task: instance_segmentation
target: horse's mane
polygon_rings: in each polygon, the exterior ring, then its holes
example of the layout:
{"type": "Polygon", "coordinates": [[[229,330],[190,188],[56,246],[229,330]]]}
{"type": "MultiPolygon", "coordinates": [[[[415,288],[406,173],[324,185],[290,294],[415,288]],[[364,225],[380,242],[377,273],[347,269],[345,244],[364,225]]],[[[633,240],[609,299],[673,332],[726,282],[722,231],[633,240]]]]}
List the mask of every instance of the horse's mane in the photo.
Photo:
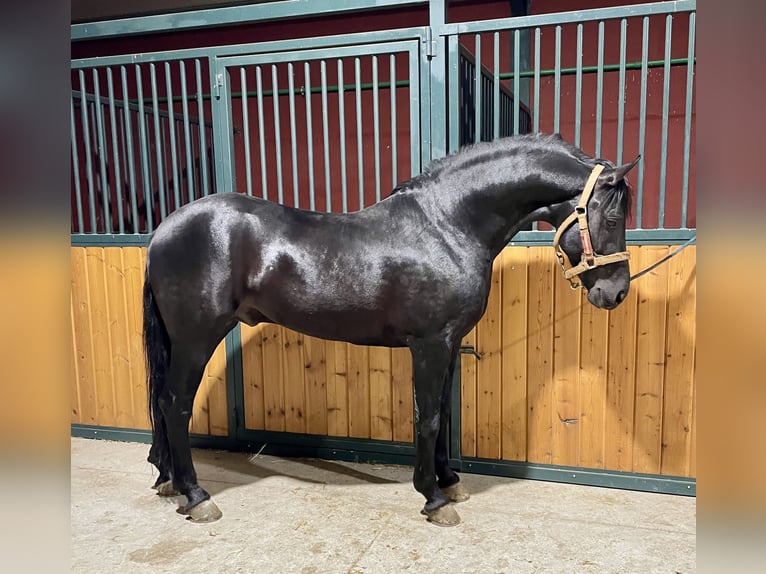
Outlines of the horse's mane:
{"type": "MultiPolygon", "coordinates": [[[[452,154],[432,161],[422,173],[396,185],[390,195],[410,191],[415,191],[436,180],[446,172],[483,161],[519,148],[526,148],[546,152],[556,152],[570,155],[590,167],[600,164],[609,167],[616,167],[609,160],[592,158],[580,149],[562,138],[559,134],[525,134],[503,138],[490,142],[480,142],[461,148],[460,153],[452,154]]],[[[606,191],[605,200],[608,204],[621,203],[627,216],[631,208],[631,187],[626,179],[623,184],[610,188],[606,191]]]]}

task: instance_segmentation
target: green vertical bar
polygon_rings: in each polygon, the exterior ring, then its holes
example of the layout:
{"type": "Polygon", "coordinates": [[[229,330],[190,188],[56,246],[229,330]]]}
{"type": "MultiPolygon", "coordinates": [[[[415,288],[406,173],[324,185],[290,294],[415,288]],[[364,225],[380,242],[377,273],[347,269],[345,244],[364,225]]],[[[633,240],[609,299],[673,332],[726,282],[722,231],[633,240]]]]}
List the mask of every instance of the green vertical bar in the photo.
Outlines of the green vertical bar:
{"type": "MultiPolygon", "coordinates": [[[[77,148],[77,144],[75,122],[74,99],[70,97],[70,132],[75,188],[75,194],[77,218],[77,233],[84,233],[84,225],[79,168],[79,160],[77,148]]],[[[81,98],[84,96],[81,93],[81,98]]]]}
{"type": "Polygon", "coordinates": [[[560,109],[561,79],[561,26],[557,25],[555,29],[555,53],[554,76],[554,132],[559,133],[560,131],[560,109]]]}
{"type": "MultiPolygon", "coordinates": [[[[431,160],[445,156],[447,152],[447,142],[448,134],[445,113],[447,109],[447,67],[449,63],[443,30],[447,20],[447,0],[430,0],[428,4],[429,10],[429,25],[432,32],[430,37],[426,35],[426,40],[431,42],[431,57],[427,56],[428,50],[421,49],[421,60],[420,65],[426,74],[421,79],[418,88],[421,94],[420,99],[429,106],[421,112],[424,119],[420,143],[420,156],[421,164],[424,168],[431,160]]],[[[420,172],[420,167],[413,162],[412,166],[413,175],[420,172]]],[[[412,99],[417,99],[419,95],[411,93],[412,99]]]]}
{"type": "Polygon", "coordinates": [[[125,67],[121,66],[122,89],[124,121],[127,152],[127,169],[129,177],[132,216],[133,222],[133,233],[139,234],[140,230],[137,203],[137,190],[135,170],[135,164],[131,114],[129,103],[127,85],[127,72],[125,67]]]}
{"type": "Polygon", "coordinates": [[[272,65],[272,91],[274,118],[275,151],[276,157],[278,203],[284,204],[282,169],[281,146],[280,119],[279,103],[278,84],[277,69],[276,65],[272,65]]]}
{"type": "Polygon", "coordinates": [[[666,19],[665,42],[665,54],[663,72],[663,97],[661,153],[659,202],[658,210],[659,210],[658,228],[664,228],[666,188],[667,160],[667,144],[669,112],[670,72],[670,66],[672,37],[672,14],[667,14],[666,19]]]}
{"type": "Polygon", "coordinates": [[[239,322],[225,337],[224,341],[226,357],[227,400],[228,420],[228,434],[231,439],[240,436],[245,427],[244,406],[244,393],[242,347],[241,340],[241,326],[239,322]]]}
{"type": "Polygon", "coordinates": [[[514,32],[514,77],[513,100],[513,134],[518,136],[520,129],[520,83],[521,65],[520,58],[521,54],[520,43],[520,39],[521,31],[517,29],[514,32]]]}
{"type": "Polygon", "coordinates": [[[575,122],[575,146],[580,148],[581,144],[582,105],[582,77],[583,37],[583,25],[578,22],[577,29],[576,66],[575,122]]]}
{"type": "Polygon", "coordinates": [[[493,38],[493,123],[493,139],[498,139],[500,132],[500,86],[499,69],[500,65],[499,48],[499,33],[494,31],[493,38]]]}
{"type": "MultiPolygon", "coordinates": [[[[639,154],[643,157],[645,153],[646,127],[647,91],[648,67],[649,27],[650,20],[648,16],[643,18],[642,47],[641,76],[640,101],[639,122],[639,154]]],[[[643,194],[644,196],[644,168],[645,162],[641,161],[638,166],[637,185],[636,212],[635,216],[637,229],[642,228],[643,194]]]]}
{"type": "Polygon", "coordinates": [[[449,92],[448,120],[449,132],[449,144],[448,149],[449,153],[454,153],[459,149],[460,141],[460,112],[463,102],[460,102],[459,49],[459,39],[456,34],[452,34],[447,39],[447,44],[449,68],[448,88],[449,92]]]}
{"type": "Polygon", "coordinates": [[[165,61],[165,69],[168,110],[168,126],[171,148],[171,159],[173,170],[173,187],[175,204],[176,210],[180,205],[180,200],[179,177],[177,166],[178,159],[176,143],[176,136],[175,125],[172,90],[170,68],[170,63],[165,61]]]}
{"type": "Polygon", "coordinates": [[[604,62],[604,21],[599,21],[598,34],[598,52],[597,75],[597,91],[596,114],[596,130],[595,153],[596,157],[600,157],[601,153],[602,127],[603,97],[603,84],[604,62]]]}
{"type": "MultiPolygon", "coordinates": [[[[290,123],[291,145],[291,157],[293,189],[293,202],[294,207],[300,207],[299,200],[298,169],[297,146],[296,124],[295,117],[295,101],[294,78],[294,68],[292,63],[288,63],[288,84],[290,123]]],[[[273,97],[278,98],[278,92],[274,86],[273,97]]]]}
{"type": "Polygon", "coordinates": [[[348,199],[346,171],[345,122],[345,91],[343,75],[343,62],[339,58],[337,62],[338,74],[338,95],[339,117],[339,137],[340,149],[341,171],[342,210],[344,214],[348,212],[348,199]]]}
{"type": "Polygon", "coordinates": [[[475,57],[474,66],[474,126],[475,130],[474,137],[474,142],[481,142],[481,128],[482,124],[481,107],[481,81],[482,77],[481,68],[481,38],[480,34],[475,34],[475,49],[474,53],[475,57]]]}
{"type": "Polygon", "coordinates": [[[106,168],[106,157],[107,153],[104,133],[105,129],[103,115],[103,106],[100,95],[100,82],[97,68],[93,68],[94,90],[94,109],[96,118],[97,134],[97,147],[99,157],[103,204],[104,220],[104,229],[106,233],[112,233],[110,208],[109,185],[106,168]]]}
{"type": "MultiPolygon", "coordinates": [[[[409,49],[409,87],[417,90],[410,99],[411,151],[411,176],[417,175],[431,160],[434,154],[443,154],[446,143],[441,138],[446,138],[444,123],[444,107],[437,111],[431,104],[431,96],[434,90],[438,92],[444,90],[444,74],[440,70],[439,64],[444,64],[440,58],[437,64],[433,59],[429,58],[424,50],[409,49]],[[433,131],[431,127],[432,119],[436,124],[433,131]],[[430,81],[431,92],[427,89],[430,81]]],[[[442,101],[446,101],[446,97],[442,101]]]]}
{"type": "Polygon", "coordinates": [[[623,160],[624,119],[625,111],[625,89],[626,67],[627,20],[626,18],[621,19],[620,36],[619,84],[617,139],[617,156],[616,160],[618,165],[622,164],[623,160]]]}
{"type": "Polygon", "coordinates": [[[87,96],[84,71],[80,69],[79,73],[81,100],[81,118],[83,129],[84,148],[86,163],[86,180],[88,184],[88,195],[89,217],[91,226],[90,233],[96,233],[95,198],[95,185],[93,179],[93,174],[88,115],[88,109],[87,96]]]}
{"type": "Polygon", "coordinates": [[[198,117],[199,127],[200,151],[200,162],[201,166],[203,195],[205,196],[209,195],[207,156],[207,149],[205,133],[205,119],[203,103],[203,99],[201,65],[199,59],[195,59],[195,63],[197,94],[198,117]]]}
{"type": "Polygon", "coordinates": [[[358,182],[359,188],[359,209],[364,209],[364,180],[363,157],[363,143],[362,120],[361,83],[361,78],[360,59],[355,57],[355,79],[356,113],[357,141],[358,182]]]}
{"type": "Polygon", "coordinates": [[[332,212],[331,199],[332,198],[331,191],[330,170],[329,147],[328,106],[327,97],[327,80],[326,61],[322,60],[320,64],[321,91],[322,97],[322,113],[324,164],[326,205],[326,212],[332,212]]]}
{"type": "Polygon", "coordinates": [[[243,119],[243,133],[245,153],[246,187],[248,196],[253,196],[252,183],[252,176],[250,140],[248,98],[247,82],[246,71],[244,67],[240,67],[240,77],[242,97],[241,100],[243,119]]]}
{"type": "Polygon", "coordinates": [[[372,55],[372,72],[373,94],[373,109],[374,151],[375,159],[374,163],[375,167],[375,192],[376,202],[381,201],[380,166],[380,137],[379,114],[379,96],[378,73],[378,63],[377,56],[372,55]]]}
{"type": "Polygon", "coordinates": [[[533,116],[534,132],[539,134],[540,128],[540,56],[541,32],[539,27],[535,29],[535,55],[534,78],[534,105],[533,116]]]}
{"type": "Polygon", "coordinates": [[[118,144],[115,104],[113,78],[112,69],[108,66],[107,73],[108,95],[112,136],[112,140],[115,180],[115,195],[117,204],[118,216],[118,229],[120,234],[125,233],[124,225],[122,193],[122,182],[118,144]]]}
{"type": "Polygon", "coordinates": [[[160,112],[158,100],[156,72],[155,66],[152,62],[150,65],[150,79],[151,85],[155,139],[155,146],[157,166],[159,199],[161,218],[163,221],[167,216],[167,210],[165,194],[165,185],[163,165],[163,159],[161,146],[162,136],[160,128],[160,112]]]}
{"type": "Polygon", "coordinates": [[[261,66],[256,66],[256,83],[259,125],[259,142],[260,150],[261,172],[262,198],[268,200],[267,169],[266,159],[265,136],[264,113],[263,90],[261,66]]]}
{"type": "Polygon", "coordinates": [[[309,179],[309,192],[310,202],[309,209],[315,212],[315,191],[314,176],[313,153],[313,142],[312,109],[311,100],[312,96],[310,74],[310,67],[309,62],[304,62],[305,88],[304,94],[306,110],[307,134],[308,173],[309,179]]]}
{"type": "Polygon", "coordinates": [[[691,126],[694,70],[695,42],[696,13],[692,11],[689,16],[689,22],[688,27],[689,31],[687,69],[686,96],[684,134],[684,149],[683,172],[682,197],[681,226],[688,229],[688,204],[690,160],[691,126]]]}
{"type": "Polygon", "coordinates": [[[144,103],[141,72],[139,65],[135,65],[137,92],[137,99],[139,108],[138,112],[139,138],[140,144],[142,185],[147,224],[147,233],[153,232],[154,228],[153,222],[152,199],[151,181],[149,165],[149,155],[147,139],[147,128],[144,110],[144,103]]]}
{"type": "MultiPolygon", "coordinates": [[[[181,84],[184,137],[186,156],[188,195],[188,202],[193,201],[195,197],[194,182],[194,166],[192,158],[192,145],[189,114],[187,83],[185,67],[185,63],[182,59],[179,63],[179,67],[181,84]]],[[[202,117],[198,121],[203,122],[202,117]]]]}
{"type": "Polygon", "coordinates": [[[392,53],[389,58],[390,70],[390,80],[389,84],[390,94],[391,120],[391,147],[392,169],[392,187],[396,186],[398,182],[397,169],[398,169],[397,138],[398,135],[397,130],[396,89],[396,57],[392,53]]]}

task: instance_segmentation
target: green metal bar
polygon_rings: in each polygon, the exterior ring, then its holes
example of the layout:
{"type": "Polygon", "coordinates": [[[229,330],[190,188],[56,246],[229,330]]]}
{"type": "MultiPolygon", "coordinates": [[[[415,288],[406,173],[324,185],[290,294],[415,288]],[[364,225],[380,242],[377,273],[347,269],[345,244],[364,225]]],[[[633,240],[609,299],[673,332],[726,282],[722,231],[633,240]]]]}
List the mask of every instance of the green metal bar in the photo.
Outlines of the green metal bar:
{"type": "Polygon", "coordinates": [[[600,21],[598,27],[598,57],[597,88],[596,117],[595,153],[596,157],[600,157],[601,153],[602,129],[603,103],[603,77],[604,55],[604,22],[600,21]]]}
{"type": "Polygon", "coordinates": [[[669,110],[670,76],[670,67],[669,65],[671,52],[672,34],[672,14],[667,14],[666,19],[665,42],[665,60],[666,64],[664,69],[663,86],[663,103],[661,151],[660,178],[659,201],[659,214],[658,227],[664,228],[666,189],[667,161],[669,110]]]}
{"type": "Polygon", "coordinates": [[[493,139],[498,139],[500,134],[500,91],[499,68],[500,53],[499,52],[499,32],[495,32],[493,35],[493,117],[493,139]]]}
{"type": "Polygon", "coordinates": [[[309,62],[304,62],[305,85],[307,89],[305,96],[307,135],[307,147],[308,163],[310,210],[315,212],[315,191],[314,176],[313,153],[312,109],[311,104],[311,93],[310,67],[309,62]]]}
{"type": "MultiPolygon", "coordinates": [[[[181,202],[180,198],[179,179],[179,173],[177,164],[178,160],[176,141],[175,121],[172,118],[172,108],[169,107],[168,129],[170,142],[171,154],[171,159],[173,171],[173,190],[176,209],[180,206],[181,202]]],[[[165,61],[166,90],[169,98],[172,98],[172,86],[170,68],[170,63],[165,61]]]]}
{"type": "Polygon", "coordinates": [[[357,164],[359,192],[359,209],[364,209],[364,177],[363,154],[363,139],[362,116],[362,108],[360,84],[361,80],[361,75],[360,58],[354,58],[355,72],[355,83],[356,89],[355,93],[356,99],[356,117],[357,139],[357,164]]]}
{"type": "Polygon", "coordinates": [[[539,27],[535,29],[535,56],[534,79],[534,97],[533,116],[534,132],[539,134],[540,124],[540,76],[541,78],[540,60],[541,30],[539,27]]]}
{"type": "Polygon", "coordinates": [[[577,29],[576,66],[575,121],[575,146],[580,147],[581,143],[582,104],[582,62],[583,40],[583,25],[578,22],[577,29]]]}
{"type": "Polygon", "coordinates": [[[256,83],[259,127],[259,135],[261,170],[262,197],[268,200],[267,170],[266,157],[265,134],[264,111],[264,107],[262,85],[262,74],[260,66],[256,66],[256,83]]]}
{"type": "MultiPolygon", "coordinates": [[[[137,204],[137,186],[135,170],[134,151],[131,112],[129,106],[125,105],[123,109],[125,132],[125,138],[127,153],[127,168],[129,179],[131,202],[131,208],[134,233],[139,233],[140,229],[137,204]]],[[[121,66],[121,73],[123,101],[127,101],[127,71],[125,66],[121,66]]]]}
{"type": "MultiPolygon", "coordinates": [[[[281,205],[284,203],[283,191],[282,170],[281,147],[280,120],[279,103],[279,97],[272,98],[274,114],[274,125],[275,143],[278,193],[278,201],[281,205]]],[[[272,76],[272,85],[276,90],[278,85],[277,70],[276,64],[271,66],[272,76]]]]}
{"type": "MultiPolygon", "coordinates": [[[[649,25],[650,21],[648,16],[643,18],[642,39],[642,54],[641,77],[639,123],[639,154],[645,158],[646,126],[647,98],[648,68],[649,25]]],[[[645,162],[641,161],[638,166],[637,185],[636,211],[635,213],[636,227],[641,228],[642,224],[645,166],[645,162]]]]}
{"type": "Polygon", "coordinates": [[[192,156],[192,145],[189,115],[189,109],[187,97],[187,82],[185,65],[185,61],[180,61],[179,66],[182,94],[183,100],[182,107],[185,149],[186,153],[187,176],[188,188],[188,202],[193,201],[195,197],[194,182],[194,166],[192,156]]]}
{"type": "Polygon", "coordinates": [[[449,105],[447,109],[447,119],[449,131],[448,153],[454,153],[459,149],[460,137],[460,111],[461,105],[459,87],[460,80],[459,57],[459,39],[457,35],[450,35],[447,40],[448,60],[448,93],[449,105]]]}
{"type": "MultiPolygon", "coordinates": [[[[88,184],[88,193],[89,217],[91,225],[90,232],[97,233],[95,210],[95,188],[92,165],[90,140],[87,102],[87,98],[81,98],[81,120],[83,128],[83,135],[86,164],[86,180],[88,184]]],[[[83,70],[79,70],[79,76],[81,91],[85,94],[85,79],[83,70]]]]}
{"type": "Polygon", "coordinates": [[[320,78],[322,93],[322,115],[323,137],[324,165],[325,183],[326,205],[326,211],[331,213],[332,209],[331,201],[332,202],[330,171],[329,146],[329,129],[327,91],[327,78],[326,61],[321,59],[320,66],[320,78]]]}
{"type": "Polygon", "coordinates": [[[111,225],[109,185],[106,168],[106,157],[107,153],[104,132],[105,131],[103,113],[103,106],[100,96],[100,81],[97,69],[93,69],[94,89],[95,98],[94,109],[96,120],[97,147],[98,151],[100,170],[101,189],[103,202],[104,224],[104,228],[107,233],[112,233],[111,225]]]}
{"type": "MultiPolygon", "coordinates": [[[[689,58],[679,58],[671,59],[670,63],[671,67],[683,66],[687,66],[691,60],[695,64],[695,59],[690,60],[689,58]]],[[[619,72],[621,68],[621,63],[615,64],[605,64],[600,68],[605,72],[619,72]]],[[[625,70],[639,70],[643,67],[643,62],[625,62],[625,70]]],[[[665,60],[653,60],[647,62],[647,68],[660,68],[665,66],[665,60]]],[[[584,74],[598,73],[600,67],[596,66],[583,66],[580,71],[584,74]]],[[[561,76],[576,75],[578,68],[561,68],[559,72],[561,76]]],[[[534,77],[536,71],[532,70],[529,70],[518,73],[518,77],[523,78],[534,77]]],[[[555,76],[555,69],[540,70],[540,77],[546,77],[555,76]]],[[[500,74],[500,79],[514,79],[516,75],[514,72],[504,72],[500,74]]]]}
{"type": "Polygon", "coordinates": [[[481,83],[482,76],[481,71],[481,38],[480,34],[475,34],[475,43],[474,84],[474,142],[481,142],[481,122],[482,118],[481,83]]]}
{"type": "MultiPolygon", "coordinates": [[[[688,206],[689,184],[691,129],[694,71],[694,66],[688,66],[687,71],[686,94],[685,118],[684,129],[684,152],[683,169],[681,225],[688,228],[688,206]]],[[[689,32],[688,49],[688,58],[691,62],[694,59],[695,41],[696,13],[689,14],[689,21],[688,28],[689,32]]]]}
{"type": "MultiPolygon", "coordinates": [[[[246,187],[247,196],[253,196],[252,179],[251,153],[250,144],[250,127],[248,103],[247,97],[243,97],[242,102],[243,126],[243,132],[245,155],[246,187]]],[[[246,71],[244,67],[240,67],[240,80],[244,93],[246,93],[247,79],[246,71]]]]}
{"type": "Polygon", "coordinates": [[[151,237],[151,233],[141,234],[107,234],[79,233],[70,235],[70,245],[74,247],[96,247],[119,246],[134,246],[145,247],[151,237]]]}
{"type": "Polygon", "coordinates": [[[618,165],[622,165],[623,157],[624,124],[625,106],[625,82],[626,72],[625,68],[627,35],[627,19],[622,18],[620,25],[620,59],[619,82],[618,116],[617,135],[617,155],[616,160],[618,165]]]}
{"type": "Polygon", "coordinates": [[[165,198],[165,185],[163,165],[163,158],[160,143],[162,139],[161,137],[159,107],[157,100],[157,82],[155,65],[153,62],[150,66],[150,79],[153,105],[155,140],[155,146],[157,166],[158,182],[159,197],[161,220],[164,220],[167,216],[167,208],[165,198]]]}
{"type": "MultiPolygon", "coordinates": [[[[348,196],[347,187],[346,164],[346,153],[345,140],[346,136],[345,129],[345,96],[344,89],[341,89],[338,100],[339,112],[339,135],[340,151],[341,173],[342,209],[343,213],[348,213],[348,196]]],[[[343,86],[343,60],[337,59],[338,79],[339,86],[343,86]]]]}
{"type": "Polygon", "coordinates": [[[397,174],[398,166],[397,139],[398,141],[397,123],[396,80],[396,56],[391,53],[389,57],[390,77],[389,87],[390,93],[391,123],[391,132],[392,136],[391,145],[392,171],[392,185],[396,186],[398,182],[398,178],[397,174]]]}
{"type": "MultiPolygon", "coordinates": [[[[697,231],[693,229],[630,229],[626,231],[627,244],[636,245],[680,245],[693,238],[697,231]]],[[[522,245],[533,246],[551,246],[554,238],[555,231],[520,231],[509,241],[508,246],[518,246],[522,245]]]]}
{"type": "Polygon", "coordinates": [[[380,137],[379,114],[379,92],[377,83],[378,81],[378,60],[376,55],[372,55],[372,75],[374,88],[373,91],[373,131],[375,178],[375,192],[376,202],[381,201],[380,162],[380,137]]]}
{"type": "Polygon", "coordinates": [[[70,134],[72,154],[73,171],[75,186],[75,195],[77,219],[78,224],[77,229],[80,233],[84,232],[84,225],[81,190],[79,168],[79,158],[77,148],[75,121],[74,98],[70,98],[70,134]]]}
{"type": "Polygon", "coordinates": [[[239,322],[225,337],[227,397],[228,425],[228,434],[230,438],[235,439],[239,437],[244,430],[244,395],[243,364],[241,338],[241,326],[239,322]]]}
{"type": "MultiPolygon", "coordinates": [[[[430,57],[425,49],[416,49],[411,42],[409,47],[410,109],[410,117],[411,135],[410,139],[411,163],[411,177],[416,175],[435,158],[442,157],[446,154],[446,127],[443,114],[446,107],[446,62],[439,56],[430,57]]],[[[435,53],[444,53],[443,41],[433,40],[437,45],[435,53]]],[[[433,0],[438,12],[443,12],[444,0],[433,0]]]]}
{"type": "Polygon", "coordinates": [[[554,100],[554,132],[560,132],[560,112],[561,78],[560,74],[561,62],[561,26],[556,26],[555,31],[555,49],[554,100]]]}
{"type": "Polygon", "coordinates": [[[118,230],[120,234],[125,232],[124,226],[122,192],[122,182],[119,153],[118,148],[117,123],[116,117],[113,78],[112,68],[107,68],[107,81],[112,137],[113,160],[114,162],[116,194],[115,195],[117,204],[118,216],[118,230]]]}
{"type": "Polygon", "coordinates": [[[203,100],[200,96],[202,92],[202,81],[201,64],[199,59],[195,59],[196,82],[197,88],[197,101],[199,128],[200,150],[200,156],[202,180],[203,184],[203,196],[209,195],[208,173],[207,160],[207,149],[205,133],[203,100]]]}
{"type": "Polygon", "coordinates": [[[139,64],[135,66],[137,92],[138,98],[138,122],[139,128],[140,156],[140,162],[142,173],[142,185],[144,197],[144,203],[146,210],[147,231],[151,233],[154,229],[153,222],[152,197],[149,163],[149,154],[147,140],[147,131],[144,111],[142,78],[139,64]]]}
{"type": "MultiPolygon", "coordinates": [[[[513,89],[513,134],[518,136],[520,129],[520,79],[517,74],[514,78],[513,89]]],[[[520,31],[516,30],[514,33],[514,71],[520,70],[521,63],[520,62],[521,51],[520,44],[520,31]]],[[[499,85],[499,75],[495,80],[499,85]]],[[[528,85],[527,87],[527,96],[528,94],[528,85]]]]}
{"type": "Polygon", "coordinates": [[[299,200],[298,169],[297,150],[296,120],[295,117],[295,101],[294,78],[294,67],[292,63],[288,63],[289,108],[290,120],[291,148],[291,157],[293,189],[293,202],[294,207],[300,207],[299,200]]]}

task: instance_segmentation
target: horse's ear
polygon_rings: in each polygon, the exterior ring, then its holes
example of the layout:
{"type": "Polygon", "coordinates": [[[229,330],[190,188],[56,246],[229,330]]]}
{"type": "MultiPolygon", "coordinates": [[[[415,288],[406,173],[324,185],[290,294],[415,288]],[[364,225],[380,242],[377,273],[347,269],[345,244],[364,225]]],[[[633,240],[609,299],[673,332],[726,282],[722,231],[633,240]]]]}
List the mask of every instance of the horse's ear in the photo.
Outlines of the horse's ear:
{"type": "Polygon", "coordinates": [[[635,167],[641,158],[639,154],[633,161],[628,164],[624,164],[613,169],[604,174],[606,185],[614,186],[623,181],[628,172],[634,167],[635,167]]]}

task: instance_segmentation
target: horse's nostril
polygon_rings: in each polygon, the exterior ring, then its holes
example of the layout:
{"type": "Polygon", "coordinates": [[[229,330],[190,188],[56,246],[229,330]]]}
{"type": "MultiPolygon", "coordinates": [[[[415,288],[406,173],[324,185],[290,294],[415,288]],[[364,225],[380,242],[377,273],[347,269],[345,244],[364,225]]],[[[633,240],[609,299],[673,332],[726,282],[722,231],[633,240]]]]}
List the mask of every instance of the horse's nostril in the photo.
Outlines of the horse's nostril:
{"type": "Polygon", "coordinates": [[[616,303],[620,303],[624,300],[626,295],[626,291],[624,290],[622,290],[617,294],[616,299],[616,303]]]}

